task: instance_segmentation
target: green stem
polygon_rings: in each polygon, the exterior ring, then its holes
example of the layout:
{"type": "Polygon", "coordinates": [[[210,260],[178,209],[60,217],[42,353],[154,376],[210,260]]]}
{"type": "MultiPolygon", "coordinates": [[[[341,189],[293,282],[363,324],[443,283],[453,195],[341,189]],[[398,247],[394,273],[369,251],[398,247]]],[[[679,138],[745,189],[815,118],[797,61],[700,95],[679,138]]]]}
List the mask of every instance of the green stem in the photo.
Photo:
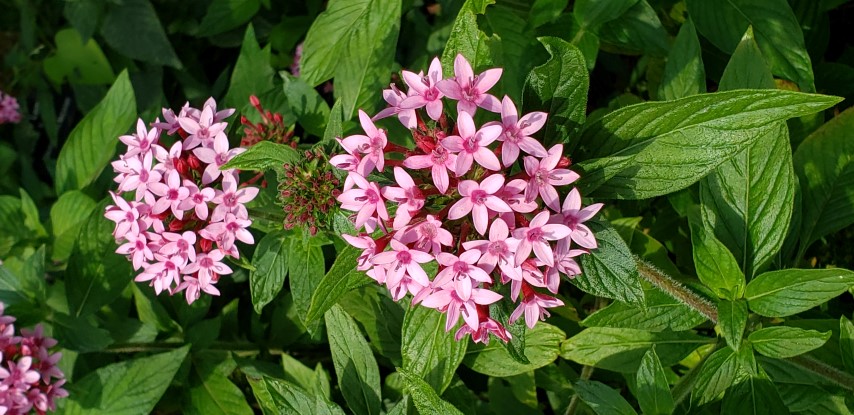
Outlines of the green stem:
{"type": "MultiPolygon", "coordinates": [[[[109,346],[102,352],[111,353],[128,353],[151,352],[164,351],[171,350],[182,347],[188,344],[183,342],[152,342],[148,343],[117,343],[109,346]]],[[[212,343],[206,350],[230,352],[243,356],[254,355],[265,351],[271,354],[283,354],[285,351],[278,349],[261,349],[257,344],[242,342],[226,342],[218,341],[212,343]]]]}
{"type": "Polygon", "coordinates": [[[692,290],[684,286],[651,265],[642,260],[636,259],[639,275],[667,294],[692,308],[716,324],[718,320],[718,314],[715,305],[711,303],[692,290]]]}
{"type": "MultiPolygon", "coordinates": [[[[580,399],[577,393],[572,396],[570,403],[567,408],[564,415],[573,415],[577,409],[580,399]]],[[[579,380],[589,380],[592,376],[593,372],[595,368],[593,366],[589,366],[585,365],[582,369],[579,380]]]]}
{"type": "Polygon", "coordinates": [[[807,355],[801,355],[787,359],[789,362],[815,373],[850,391],[854,392],[854,376],[807,355]]]}

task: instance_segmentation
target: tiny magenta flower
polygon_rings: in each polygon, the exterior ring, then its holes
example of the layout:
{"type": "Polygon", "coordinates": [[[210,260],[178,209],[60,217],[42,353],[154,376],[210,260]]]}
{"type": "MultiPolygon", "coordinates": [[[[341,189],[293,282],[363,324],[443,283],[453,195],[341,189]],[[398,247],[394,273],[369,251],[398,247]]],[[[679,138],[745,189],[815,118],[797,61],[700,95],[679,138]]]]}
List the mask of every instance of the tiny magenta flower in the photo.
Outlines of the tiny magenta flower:
{"type": "Polygon", "coordinates": [[[216,109],[206,105],[201,112],[198,119],[189,116],[179,117],[178,120],[181,127],[189,135],[184,143],[184,147],[188,150],[201,145],[209,146],[217,135],[225,130],[227,124],[222,122],[216,122],[214,116],[216,109]]]}
{"type": "Polygon", "coordinates": [[[568,195],[563,204],[561,211],[562,219],[562,223],[568,227],[571,231],[570,236],[574,242],[583,247],[589,249],[594,249],[598,246],[592,231],[583,223],[595,216],[602,207],[603,203],[597,203],[581,208],[581,198],[580,193],[577,188],[573,188],[568,195]]]}
{"type": "Polygon", "coordinates": [[[239,148],[229,149],[228,137],[225,134],[221,133],[216,135],[213,141],[213,148],[200,147],[193,150],[193,154],[200,160],[208,164],[203,173],[202,180],[202,184],[209,184],[218,178],[221,172],[220,168],[235,156],[245,151],[245,149],[239,148]]]}
{"type": "Polygon", "coordinates": [[[363,155],[358,168],[357,172],[363,176],[367,176],[375,167],[379,171],[383,171],[384,167],[384,149],[388,142],[385,131],[377,128],[369,116],[363,111],[359,109],[359,115],[361,126],[367,135],[354,135],[343,139],[341,144],[351,153],[359,152],[363,155]]]}
{"type": "Polygon", "coordinates": [[[525,293],[525,297],[519,306],[514,310],[508,321],[512,324],[523,314],[525,315],[525,321],[527,326],[533,329],[537,321],[543,320],[551,314],[545,309],[563,306],[564,304],[562,301],[556,298],[535,292],[531,290],[527,293],[525,293]]]}
{"type": "Polygon", "coordinates": [[[364,225],[376,214],[380,219],[387,220],[389,218],[381,192],[376,183],[369,182],[356,173],[351,173],[356,184],[357,188],[349,190],[338,196],[337,200],[342,203],[341,208],[347,210],[358,212],[356,219],[354,223],[357,228],[361,228],[364,225]]]}
{"type": "Polygon", "coordinates": [[[505,96],[502,101],[501,116],[502,132],[498,139],[503,142],[502,149],[502,160],[505,167],[512,165],[518,158],[520,150],[537,157],[546,157],[548,153],[541,143],[530,136],[538,131],[545,125],[547,114],[543,112],[534,112],[527,114],[520,119],[515,105],[509,97],[505,96]]]}
{"type": "Polygon", "coordinates": [[[362,249],[362,252],[358,258],[358,264],[357,269],[362,271],[367,270],[371,267],[371,260],[377,252],[377,246],[374,239],[367,235],[362,235],[357,237],[345,234],[341,236],[347,243],[356,248],[362,249]]]}
{"type": "MultiPolygon", "coordinates": [[[[421,73],[417,74],[405,70],[401,72],[404,80],[407,85],[414,94],[400,103],[401,108],[414,109],[425,107],[427,113],[430,118],[438,121],[442,114],[443,108],[443,104],[442,99],[444,95],[439,89],[437,85],[442,79],[442,68],[440,60],[435,56],[429,67],[427,75],[421,73]]],[[[413,119],[415,114],[413,110],[413,119]]]]}
{"type": "Polygon", "coordinates": [[[155,128],[148,130],[145,125],[142,119],[138,119],[137,124],[137,133],[134,135],[124,135],[119,137],[119,140],[126,144],[128,146],[128,150],[125,154],[126,157],[135,156],[141,153],[147,153],[151,150],[151,145],[157,143],[160,134],[159,129],[155,128]]]}
{"type": "Polygon", "coordinates": [[[534,158],[529,156],[524,159],[525,170],[530,177],[526,191],[526,200],[530,202],[539,194],[542,198],[546,205],[556,211],[560,209],[560,204],[558,194],[554,186],[559,185],[567,185],[577,180],[580,176],[576,173],[570,170],[556,168],[562,154],[563,147],[560,143],[549,149],[547,157],[539,161],[534,158]]]}
{"type": "Polygon", "coordinates": [[[21,119],[20,107],[17,99],[13,96],[0,91],[0,124],[9,123],[17,124],[21,119]]]}
{"type": "Polygon", "coordinates": [[[444,195],[449,187],[449,181],[448,170],[452,171],[456,168],[457,160],[457,156],[451,153],[443,147],[435,147],[429,155],[418,155],[407,158],[404,162],[405,167],[413,169],[422,169],[431,168],[431,173],[433,182],[439,191],[444,195]]]}
{"type": "Polygon", "coordinates": [[[489,125],[477,130],[471,115],[462,111],[459,115],[458,124],[459,135],[445,137],[441,144],[447,149],[453,152],[457,152],[457,160],[454,170],[457,176],[462,176],[471,169],[474,160],[480,165],[492,171],[500,170],[501,166],[498,159],[494,153],[486,147],[498,138],[501,132],[501,125],[489,125]]]}
{"type": "Polygon", "coordinates": [[[458,257],[452,254],[445,252],[440,253],[436,258],[438,263],[445,267],[437,274],[433,284],[438,288],[450,283],[453,287],[460,299],[466,302],[469,298],[476,281],[480,283],[493,283],[492,278],[482,269],[475,265],[480,256],[480,252],[474,250],[464,252],[458,257]]]}
{"type": "Polygon", "coordinates": [[[403,102],[407,99],[407,95],[399,90],[393,83],[389,89],[383,90],[383,99],[391,106],[385,109],[384,109],[374,116],[372,120],[375,121],[388,117],[392,115],[396,115],[400,121],[406,128],[411,129],[416,128],[417,124],[417,120],[415,114],[415,110],[411,108],[405,108],[402,106],[403,102]]]}
{"type": "Polygon", "coordinates": [[[462,198],[453,205],[452,205],[448,214],[448,218],[453,220],[459,219],[471,212],[476,230],[482,235],[486,232],[490,214],[489,210],[496,212],[511,212],[512,210],[509,205],[494,194],[501,189],[504,182],[504,177],[498,173],[485,178],[480,184],[472,180],[466,180],[459,183],[459,192],[462,198]]]}
{"type": "Polygon", "coordinates": [[[434,256],[441,252],[443,246],[451,246],[453,243],[453,238],[450,232],[442,227],[442,222],[438,220],[432,215],[427,215],[423,221],[417,225],[407,228],[398,232],[395,237],[405,244],[413,244],[415,248],[427,252],[431,252],[434,256]]]}
{"type": "Polygon", "coordinates": [[[545,264],[549,266],[554,266],[554,255],[551,246],[547,241],[554,241],[559,240],[568,236],[570,232],[569,228],[564,225],[548,223],[551,215],[548,211],[543,211],[536,215],[530,222],[528,227],[517,228],[513,233],[515,238],[519,240],[518,249],[515,256],[517,266],[522,264],[533,250],[537,258],[541,260],[545,264]]]}
{"type": "Polygon", "coordinates": [[[515,265],[515,253],[518,248],[519,241],[509,237],[510,233],[507,224],[502,219],[498,218],[492,224],[490,228],[488,240],[479,240],[464,242],[463,245],[467,250],[476,249],[480,250],[481,256],[477,264],[489,274],[498,266],[503,274],[515,279],[521,279],[521,268],[515,265]]]}
{"type": "Polygon", "coordinates": [[[433,256],[425,252],[417,250],[411,250],[405,245],[393,239],[391,242],[392,251],[381,252],[373,256],[371,262],[376,265],[384,265],[387,271],[386,283],[393,287],[398,285],[404,276],[408,276],[420,285],[425,287],[430,284],[429,278],[420,265],[434,260],[433,256]]]}
{"type": "Polygon", "coordinates": [[[415,183],[410,175],[403,169],[399,167],[394,167],[394,173],[395,179],[399,187],[393,186],[387,186],[382,188],[382,194],[385,199],[399,203],[398,210],[393,223],[393,229],[400,229],[409,223],[413,215],[423,208],[425,200],[424,195],[415,183]]]}
{"type": "Polygon", "coordinates": [[[500,112],[501,108],[500,102],[495,96],[485,93],[498,82],[504,69],[496,68],[487,70],[480,74],[475,76],[470,63],[461,55],[457,55],[454,61],[454,69],[455,77],[450,80],[438,81],[437,86],[440,91],[450,98],[458,101],[459,111],[473,115],[478,106],[492,112],[500,112]]]}

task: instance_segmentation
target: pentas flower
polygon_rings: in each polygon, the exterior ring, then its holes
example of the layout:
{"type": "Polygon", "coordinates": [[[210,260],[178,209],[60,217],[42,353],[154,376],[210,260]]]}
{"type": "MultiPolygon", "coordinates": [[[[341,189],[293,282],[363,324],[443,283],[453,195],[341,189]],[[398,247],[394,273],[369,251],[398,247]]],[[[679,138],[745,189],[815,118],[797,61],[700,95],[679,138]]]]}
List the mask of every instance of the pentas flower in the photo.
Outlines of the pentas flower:
{"type": "MultiPolygon", "coordinates": [[[[558,297],[561,279],[579,277],[582,271],[576,259],[597,246],[595,237],[586,224],[601,208],[601,204],[583,206],[579,190],[564,188],[580,178],[572,169],[560,143],[547,150],[536,137],[549,115],[538,111],[521,113],[508,96],[501,101],[487,93],[499,80],[502,70],[494,67],[475,76],[470,64],[460,55],[454,60],[454,78],[442,80],[439,59],[433,59],[428,73],[403,71],[403,84],[394,84],[384,95],[390,106],[372,118],[360,110],[359,117],[364,133],[338,139],[345,153],[330,157],[329,165],[348,177],[336,198],[341,209],[354,213],[349,217],[359,235],[342,235],[343,239],[361,252],[354,266],[388,289],[396,301],[411,294],[411,304],[433,308],[447,315],[446,331],[462,323],[454,335],[459,340],[469,334],[475,342],[487,343],[491,335],[505,342],[513,339],[505,328],[523,316],[529,328],[548,315],[547,309],[564,305],[558,297]],[[407,147],[391,143],[387,131],[373,123],[394,114],[410,131],[413,145],[407,147]],[[500,114],[479,127],[472,116],[478,106],[500,114]],[[490,306],[499,302],[515,311],[504,321],[490,316],[490,306]]],[[[394,143],[405,142],[407,137],[395,137],[394,143]]]]}
{"type": "Polygon", "coordinates": [[[219,291],[215,286],[221,276],[233,273],[222,261],[226,257],[240,257],[235,241],[252,244],[254,239],[247,229],[251,223],[245,205],[257,196],[258,188],[240,184],[239,171],[220,169],[244,149],[230,149],[225,131],[227,124],[224,120],[233,114],[232,109],[218,110],[214,99],[208,99],[200,110],[186,104],[176,116],[172,109],[162,109],[165,122],[155,121],[148,130],[142,120],[138,121],[135,134],[120,137],[128,149],[113,165],[118,185],[117,192],[111,194],[114,204],[106,207],[105,216],[116,224],[113,234],[119,247],[115,252],[127,256],[138,273],[134,280],[149,283],[158,294],[165,291],[171,295],[184,291],[187,302],[192,303],[203,293],[218,295],[219,291]],[[126,200],[125,194],[133,195],[133,201],[126,200]]]}
{"type": "Polygon", "coordinates": [[[21,121],[21,117],[20,108],[17,99],[13,96],[0,91],[0,125],[7,123],[11,123],[15,124],[21,121]]]}
{"type": "Polygon", "coordinates": [[[56,409],[56,399],[68,397],[68,392],[62,388],[65,382],[64,375],[57,365],[62,355],[61,353],[50,353],[49,349],[57,345],[57,340],[43,335],[43,327],[39,324],[34,330],[22,329],[17,336],[14,324],[16,318],[5,314],[5,305],[0,301],[0,414],[9,415],[20,415],[33,413],[42,414],[56,409]]]}

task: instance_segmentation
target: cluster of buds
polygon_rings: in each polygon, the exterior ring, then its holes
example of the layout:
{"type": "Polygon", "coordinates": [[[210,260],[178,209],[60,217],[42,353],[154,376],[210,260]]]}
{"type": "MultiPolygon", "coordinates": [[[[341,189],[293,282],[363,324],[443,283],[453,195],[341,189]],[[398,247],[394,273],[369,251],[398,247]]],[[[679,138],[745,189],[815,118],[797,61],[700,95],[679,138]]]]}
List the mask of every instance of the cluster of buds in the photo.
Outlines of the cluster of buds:
{"type": "Polygon", "coordinates": [[[296,149],[297,143],[293,136],[293,128],[285,125],[281,114],[272,112],[263,108],[257,96],[253,95],[249,97],[251,104],[261,116],[261,121],[257,123],[253,123],[245,116],[241,116],[241,124],[244,125],[244,136],[241,140],[241,147],[249,147],[261,141],[268,141],[287,145],[296,149]]]}
{"type": "Polygon", "coordinates": [[[443,80],[440,60],[433,59],[427,74],[402,71],[402,77],[409,90],[404,92],[394,85],[382,94],[390,106],[372,118],[360,110],[359,115],[364,134],[350,136],[338,141],[347,153],[332,157],[331,164],[348,173],[342,192],[337,198],[342,209],[355,212],[351,217],[357,230],[367,231],[356,236],[342,235],[347,242],[363,251],[356,267],[378,282],[387,286],[396,301],[411,293],[412,302],[447,313],[446,331],[454,327],[462,316],[464,323],[456,333],[457,341],[470,333],[474,341],[487,343],[491,334],[506,342],[511,338],[505,327],[523,316],[529,328],[550,314],[546,309],[564,305],[556,296],[562,275],[571,278],[582,272],[575,258],[597,247],[595,236],[584,223],[600,210],[601,203],[584,207],[578,189],[571,189],[561,203],[558,188],[575,182],[580,176],[567,168],[570,164],[560,144],[547,149],[532,136],[545,125],[547,113],[533,112],[520,117],[512,100],[505,96],[502,101],[487,92],[499,81],[503,69],[490,69],[476,76],[466,58],[458,55],[454,62],[455,77],[443,80]],[[415,146],[411,149],[390,143],[385,130],[377,128],[373,121],[394,115],[412,132],[415,146]],[[498,321],[490,317],[488,306],[502,299],[501,286],[509,284],[509,300],[517,304],[508,321],[498,321]],[[489,122],[478,128],[472,119],[478,108],[500,114],[500,121],[489,122]],[[368,179],[392,170],[394,183],[383,186],[368,179]],[[447,106],[443,99],[456,102],[457,113],[453,127],[444,110],[447,106]],[[427,275],[422,265],[435,260],[439,267],[436,276],[427,275]],[[513,168],[525,152],[518,174],[513,168]]]}
{"type": "Polygon", "coordinates": [[[341,193],[337,186],[341,184],[330,169],[327,158],[323,151],[317,149],[304,151],[304,158],[298,162],[283,165],[283,179],[279,184],[280,198],[286,215],[283,224],[284,229],[292,229],[298,226],[303,226],[307,228],[311,235],[315,235],[319,229],[327,229],[329,223],[328,214],[336,205],[336,197],[341,193]]]}
{"type": "Polygon", "coordinates": [[[0,91],[0,124],[11,123],[18,123],[21,119],[19,104],[16,98],[10,95],[0,91]]]}
{"type": "Polygon", "coordinates": [[[116,173],[117,193],[111,193],[115,205],[107,206],[105,216],[116,224],[113,233],[119,246],[116,252],[128,256],[135,270],[141,270],[134,280],[150,282],[158,295],[165,290],[172,294],[184,291],[188,303],[195,301],[202,292],[212,295],[220,295],[215,285],[221,276],[232,273],[231,268],[221,261],[227,256],[239,258],[236,240],[251,244],[255,242],[248,228],[251,224],[245,204],[258,194],[258,188],[241,186],[238,172],[233,169],[220,170],[222,166],[245,149],[239,148],[230,149],[224,120],[233,113],[233,109],[217,111],[216,103],[211,97],[200,110],[185,104],[177,116],[171,109],[163,109],[164,123],[157,119],[148,130],[143,121],[138,121],[136,134],[121,136],[120,140],[127,145],[127,151],[112,165],[116,173]],[[169,148],[161,140],[163,132],[174,141],[169,148]],[[124,193],[132,194],[131,200],[125,200],[124,193]]]}
{"type": "Polygon", "coordinates": [[[32,413],[44,414],[49,410],[55,410],[55,399],[68,396],[68,392],[62,388],[65,381],[63,373],[56,365],[61,357],[61,353],[50,354],[49,349],[57,344],[55,339],[43,335],[43,328],[39,325],[33,330],[21,329],[20,337],[16,335],[14,326],[15,318],[4,314],[5,305],[0,301],[0,415],[14,415],[32,413]]]}

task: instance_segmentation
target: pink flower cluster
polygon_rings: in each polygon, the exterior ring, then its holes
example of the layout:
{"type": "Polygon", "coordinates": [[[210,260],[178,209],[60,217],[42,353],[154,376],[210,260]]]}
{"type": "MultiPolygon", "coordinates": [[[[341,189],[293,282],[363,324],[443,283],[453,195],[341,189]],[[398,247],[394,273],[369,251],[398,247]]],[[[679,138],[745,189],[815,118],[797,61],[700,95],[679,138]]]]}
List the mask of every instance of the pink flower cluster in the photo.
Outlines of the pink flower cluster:
{"type": "Polygon", "coordinates": [[[19,104],[16,98],[10,95],[0,91],[0,124],[9,123],[18,123],[21,119],[21,115],[19,109],[19,104]]]}
{"type": "Polygon", "coordinates": [[[4,314],[5,305],[0,301],[0,415],[9,415],[26,414],[34,411],[39,414],[55,410],[55,400],[69,395],[62,387],[65,382],[63,373],[56,365],[61,357],[61,353],[50,354],[48,349],[56,345],[56,339],[43,336],[43,328],[39,325],[33,330],[22,329],[20,337],[16,335],[14,326],[15,318],[4,314]]]}
{"type": "Polygon", "coordinates": [[[363,133],[338,140],[346,153],[331,158],[330,163],[348,173],[341,196],[337,198],[342,209],[353,212],[354,227],[367,230],[357,236],[342,235],[347,242],[362,250],[357,267],[388,288],[396,301],[411,293],[414,302],[447,313],[446,331],[452,329],[462,316],[464,323],[455,335],[458,340],[470,333],[475,342],[487,342],[490,333],[506,342],[511,336],[504,327],[524,316],[528,328],[549,315],[547,309],[564,305],[557,297],[561,274],[571,279],[582,272],[575,258],[597,247],[595,236],[584,223],[601,209],[601,203],[583,207],[580,192],[574,188],[562,199],[557,189],[575,182],[580,176],[570,169],[561,144],[546,149],[533,135],[545,125],[547,113],[534,112],[520,116],[512,100],[506,96],[501,100],[487,92],[499,81],[503,69],[490,69],[476,75],[463,56],[455,57],[453,79],[443,79],[440,60],[434,59],[427,73],[401,72],[408,89],[405,93],[394,85],[382,94],[390,106],[372,118],[360,110],[359,115],[363,133]],[[413,133],[414,150],[390,143],[386,131],[375,126],[374,121],[394,115],[413,133]],[[498,287],[509,284],[510,301],[519,303],[507,322],[491,319],[488,306],[502,299],[498,287]],[[500,120],[477,126],[472,117],[479,108],[500,114],[500,120]],[[456,125],[451,127],[443,109],[449,108],[447,99],[456,103],[456,125]],[[394,183],[384,185],[368,179],[391,170],[394,183]],[[428,275],[423,266],[435,260],[438,264],[437,275],[428,275]],[[521,169],[512,169],[521,160],[521,169]]]}
{"type": "Polygon", "coordinates": [[[119,137],[128,150],[112,165],[116,174],[117,192],[111,194],[115,204],[106,207],[105,216],[115,223],[114,236],[120,245],[116,252],[128,256],[135,270],[141,270],[134,280],[150,282],[157,294],[167,290],[171,295],[184,290],[188,304],[196,301],[202,292],[212,295],[220,295],[215,285],[221,276],[232,273],[232,269],[222,261],[227,256],[240,258],[235,241],[253,244],[255,239],[247,229],[251,224],[245,204],[255,198],[259,188],[241,186],[238,172],[232,169],[221,170],[222,166],[245,149],[237,148],[230,149],[224,119],[234,113],[233,109],[217,111],[216,103],[211,97],[200,110],[185,104],[177,116],[171,109],[163,109],[164,123],[157,119],[148,130],[143,121],[138,121],[136,134],[119,137]],[[174,137],[171,147],[160,140],[163,132],[174,137]],[[132,195],[130,202],[122,196],[126,193],[132,195]]]}

